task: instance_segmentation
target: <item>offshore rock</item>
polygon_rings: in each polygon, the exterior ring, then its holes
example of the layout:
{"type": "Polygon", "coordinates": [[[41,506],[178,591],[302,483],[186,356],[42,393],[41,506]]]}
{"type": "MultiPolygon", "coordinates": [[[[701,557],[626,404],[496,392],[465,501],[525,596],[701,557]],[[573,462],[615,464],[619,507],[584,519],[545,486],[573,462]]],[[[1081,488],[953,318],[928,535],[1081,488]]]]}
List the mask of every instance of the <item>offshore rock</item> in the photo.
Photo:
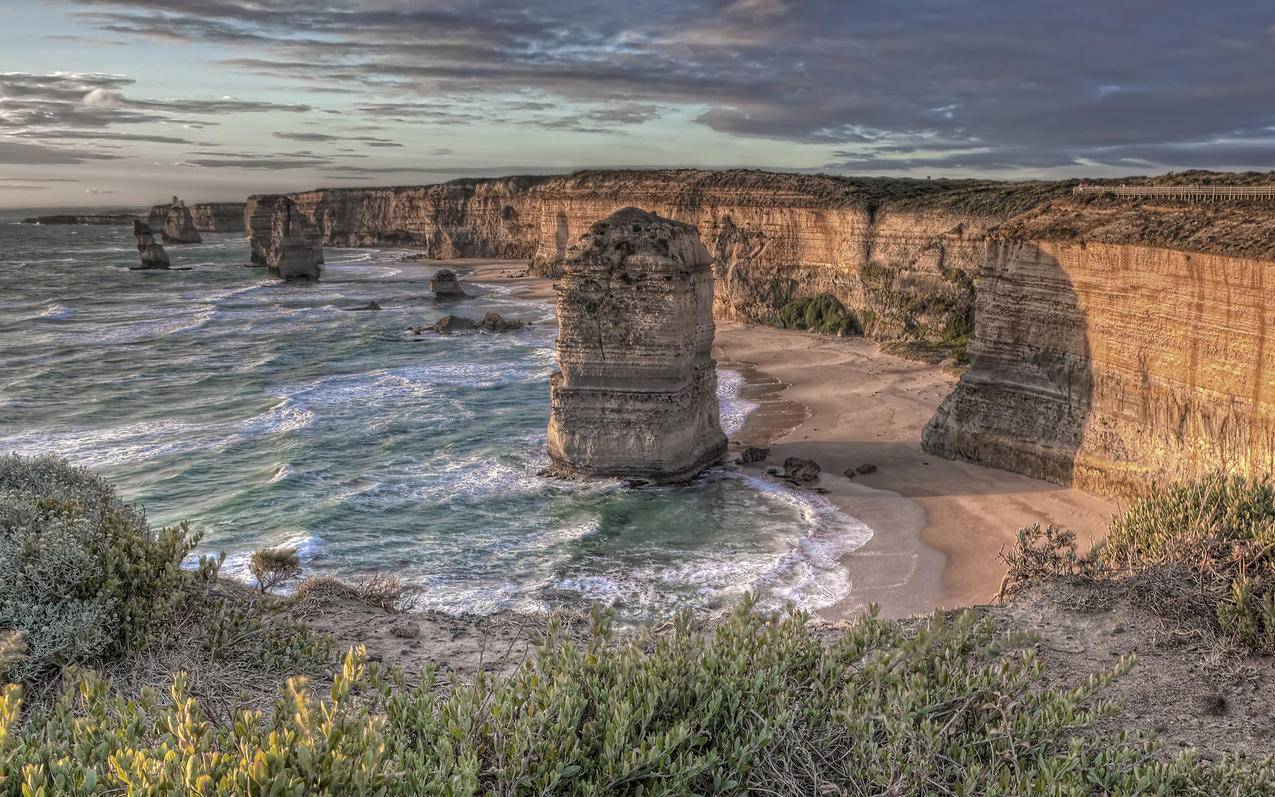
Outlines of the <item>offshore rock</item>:
{"type": "Polygon", "coordinates": [[[433,331],[442,334],[448,334],[454,332],[471,330],[475,328],[475,322],[471,319],[465,317],[453,315],[447,315],[437,320],[432,327],[433,331]]]}
{"type": "MultiPolygon", "coordinates": [[[[268,266],[268,251],[270,247],[273,233],[273,221],[277,207],[282,204],[295,202],[291,197],[281,194],[251,195],[244,206],[244,225],[248,234],[250,245],[250,260],[252,266],[268,266]]],[[[310,245],[316,258],[316,264],[323,264],[322,249],[323,235],[315,223],[307,217],[306,224],[302,225],[301,234],[310,245]]]]}
{"type": "Polygon", "coordinates": [[[484,331],[493,332],[503,332],[522,328],[525,323],[519,320],[512,320],[506,319],[498,313],[493,311],[488,311],[477,324],[478,328],[484,331]]]}
{"type": "Polygon", "coordinates": [[[467,296],[463,289],[455,272],[449,269],[442,269],[430,278],[429,286],[436,299],[448,300],[466,298],[467,296]]]}
{"type": "Polygon", "coordinates": [[[171,265],[169,258],[162,244],[155,241],[151,228],[145,223],[139,220],[133,220],[133,232],[140,257],[140,265],[131,267],[132,270],[170,269],[171,265]]]}
{"type": "MultiPolygon", "coordinates": [[[[245,202],[216,202],[214,203],[194,203],[188,205],[195,228],[200,232],[245,232],[245,202]]],[[[170,204],[161,204],[151,207],[146,222],[153,226],[163,226],[170,204]]]]}
{"type": "Polygon", "coordinates": [[[319,280],[321,259],[318,248],[312,243],[312,236],[307,236],[304,229],[310,224],[290,199],[284,197],[274,204],[271,219],[271,239],[265,255],[266,265],[270,274],[286,281],[308,280],[315,281],[319,280]]]}
{"type": "Polygon", "coordinates": [[[202,239],[198,230],[195,226],[191,212],[179,197],[174,196],[173,200],[166,213],[162,230],[162,238],[165,243],[177,243],[181,244],[196,243],[201,243],[202,239]]]}
{"type": "Polygon", "coordinates": [[[635,481],[668,482],[685,481],[722,458],[728,444],[720,425],[715,363],[711,358],[713,288],[710,257],[694,227],[633,208],[625,208],[594,224],[565,257],[556,291],[560,329],[557,344],[560,371],[551,376],[551,416],[548,431],[548,450],[553,463],[550,473],[567,476],[619,477],[635,481]]]}
{"type": "Polygon", "coordinates": [[[810,482],[819,478],[822,468],[813,460],[795,457],[787,457],[783,464],[783,474],[785,478],[798,482],[810,482]]]}

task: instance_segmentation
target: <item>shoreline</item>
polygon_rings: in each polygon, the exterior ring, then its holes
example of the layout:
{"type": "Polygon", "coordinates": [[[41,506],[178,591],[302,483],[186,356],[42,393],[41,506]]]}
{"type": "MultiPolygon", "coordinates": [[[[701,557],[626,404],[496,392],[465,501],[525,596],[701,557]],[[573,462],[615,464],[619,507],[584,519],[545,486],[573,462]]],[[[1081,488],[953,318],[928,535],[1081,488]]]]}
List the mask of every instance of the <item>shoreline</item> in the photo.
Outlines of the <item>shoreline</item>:
{"type": "MultiPolygon", "coordinates": [[[[920,448],[921,431],[958,380],[941,368],[882,352],[878,344],[860,337],[839,338],[718,320],[713,354],[721,366],[737,371],[745,378],[740,398],[757,404],[732,439],[728,462],[745,446],[770,446],[771,454],[764,462],[730,466],[751,476],[770,480],[765,468],[779,466],[789,455],[814,460],[823,468],[820,478],[808,487],[872,531],[871,539],[839,560],[849,573],[852,588],[846,600],[812,613],[832,622],[853,616],[874,602],[886,617],[905,617],[947,608],[987,603],[994,597],[1005,569],[997,554],[1013,545],[1018,529],[1034,523],[1064,525],[1076,531],[1082,548],[1100,539],[1119,506],[1112,500],[1024,476],[931,455],[920,448]],[[877,466],[874,473],[847,478],[842,471],[866,464],[877,466]]],[[[472,283],[514,285],[523,297],[550,299],[554,296],[551,279],[527,276],[524,261],[453,261],[448,265],[472,283]]]]}

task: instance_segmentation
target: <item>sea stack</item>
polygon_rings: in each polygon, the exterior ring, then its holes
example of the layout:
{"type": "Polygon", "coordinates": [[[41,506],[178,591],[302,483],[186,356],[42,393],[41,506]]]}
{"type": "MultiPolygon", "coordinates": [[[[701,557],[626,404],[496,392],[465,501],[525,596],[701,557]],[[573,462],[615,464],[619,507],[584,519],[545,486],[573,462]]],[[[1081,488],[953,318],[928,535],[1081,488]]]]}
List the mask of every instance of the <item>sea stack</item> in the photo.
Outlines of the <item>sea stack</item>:
{"type": "Polygon", "coordinates": [[[548,431],[548,450],[553,463],[550,473],[566,476],[620,477],[638,482],[683,482],[721,459],[728,445],[720,424],[715,365],[711,357],[714,328],[711,312],[713,303],[712,259],[694,227],[635,208],[625,208],[594,224],[566,254],[556,288],[560,330],[557,345],[560,370],[551,376],[551,416],[548,431]]]}
{"type": "Polygon", "coordinates": [[[179,197],[174,196],[166,214],[162,231],[162,238],[165,243],[177,243],[181,244],[196,243],[201,243],[202,239],[198,230],[195,225],[191,212],[179,197]]]}
{"type": "Polygon", "coordinates": [[[308,229],[309,221],[289,197],[280,197],[273,205],[271,218],[270,239],[265,254],[266,265],[270,274],[286,281],[306,280],[317,281],[320,275],[321,249],[313,243],[314,235],[308,229]]]}
{"type": "Polygon", "coordinates": [[[172,266],[163,245],[155,241],[153,233],[149,225],[137,219],[133,223],[133,232],[136,238],[136,243],[140,258],[140,265],[131,267],[132,270],[145,270],[168,269],[172,266]]]}

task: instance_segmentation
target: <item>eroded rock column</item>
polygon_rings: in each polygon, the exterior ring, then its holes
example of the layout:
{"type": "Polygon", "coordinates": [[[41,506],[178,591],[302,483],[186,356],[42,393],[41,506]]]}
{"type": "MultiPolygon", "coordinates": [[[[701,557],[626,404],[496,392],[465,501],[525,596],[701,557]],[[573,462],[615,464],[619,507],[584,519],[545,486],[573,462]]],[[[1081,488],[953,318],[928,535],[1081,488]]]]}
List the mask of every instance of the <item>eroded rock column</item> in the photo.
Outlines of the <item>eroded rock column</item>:
{"type": "Polygon", "coordinates": [[[140,265],[130,268],[137,270],[169,269],[171,265],[170,260],[162,244],[155,241],[153,233],[148,224],[136,219],[133,223],[133,232],[140,258],[140,265]]]}
{"type": "Polygon", "coordinates": [[[557,343],[560,370],[551,377],[551,417],[548,432],[548,449],[557,475],[616,477],[653,482],[683,481],[721,459],[728,445],[720,424],[715,365],[711,357],[713,288],[710,256],[694,227],[627,207],[593,225],[567,253],[556,288],[560,331],[557,343]]]}
{"type": "Polygon", "coordinates": [[[317,281],[320,275],[321,249],[314,244],[309,222],[292,200],[281,196],[272,208],[270,241],[265,253],[266,265],[270,274],[288,281],[301,280],[317,281]]]}
{"type": "Polygon", "coordinates": [[[162,238],[165,243],[201,243],[202,239],[198,230],[195,226],[191,211],[179,197],[174,196],[165,218],[162,230],[162,238]]]}

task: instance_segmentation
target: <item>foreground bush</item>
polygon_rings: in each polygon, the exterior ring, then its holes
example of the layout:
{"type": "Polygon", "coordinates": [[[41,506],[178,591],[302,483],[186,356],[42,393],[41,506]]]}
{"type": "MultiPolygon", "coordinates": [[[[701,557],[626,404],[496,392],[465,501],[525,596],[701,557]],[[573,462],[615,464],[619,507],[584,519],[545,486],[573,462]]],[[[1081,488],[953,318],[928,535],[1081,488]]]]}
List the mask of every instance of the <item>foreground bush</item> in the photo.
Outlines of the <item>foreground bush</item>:
{"type": "Polygon", "coordinates": [[[1147,607],[1175,621],[1203,621],[1255,651],[1275,654],[1275,488],[1269,480],[1216,474],[1158,489],[1132,504],[1124,514],[1112,522],[1106,540],[1083,558],[1076,553],[1075,535],[1064,529],[1032,527],[1020,531],[1017,546],[1003,558],[1009,565],[1004,591],[1047,577],[1079,575],[1084,577],[1129,579],[1136,597],[1147,607]]]}
{"type": "Polygon", "coordinates": [[[856,318],[836,297],[828,294],[794,300],[780,309],[779,314],[781,328],[818,332],[833,335],[844,335],[861,333],[862,329],[856,318]]]}
{"type": "Polygon", "coordinates": [[[382,672],[367,674],[357,652],[350,655],[325,699],[314,698],[302,680],[292,680],[274,712],[244,712],[234,723],[211,724],[177,676],[169,703],[114,700],[92,676],[70,686],[53,709],[19,725],[17,688],[9,688],[0,704],[0,795],[418,795],[529,794],[578,795],[811,794],[922,795],[1259,794],[1275,787],[1270,764],[1205,763],[1186,753],[1171,757],[1152,740],[1092,733],[1094,721],[1109,709],[1093,699],[1114,672],[1062,691],[1044,687],[1040,664],[1030,652],[1011,653],[989,627],[966,613],[953,621],[938,617],[915,634],[870,615],[833,640],[821,641],[800,616],[761,619],[746,605],[710,635],[695,629],[685,617],[666,635],[617,644],[601,619],[590,642],[577,645],[554,624],[534,657],[511,675],[443,689],[429,677],[413,687],[382,672]]]}
{"type": "Polygon", "coordinates": [[[9,454],[0,458],[0,631],[20,631],[26,654],[0,663],[0,678],[27,682],[66,664],[90,662],[122,654],[143,644],[157,623],[170,616],[181,593],[181,563],[196,541],[184,525],[152,531],[141,512],[123,503],[109,484],[88,471],[49,457],[29,459],[9,454]]]}

